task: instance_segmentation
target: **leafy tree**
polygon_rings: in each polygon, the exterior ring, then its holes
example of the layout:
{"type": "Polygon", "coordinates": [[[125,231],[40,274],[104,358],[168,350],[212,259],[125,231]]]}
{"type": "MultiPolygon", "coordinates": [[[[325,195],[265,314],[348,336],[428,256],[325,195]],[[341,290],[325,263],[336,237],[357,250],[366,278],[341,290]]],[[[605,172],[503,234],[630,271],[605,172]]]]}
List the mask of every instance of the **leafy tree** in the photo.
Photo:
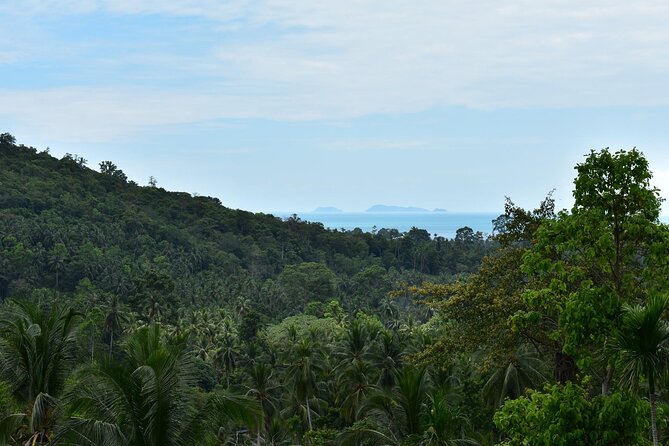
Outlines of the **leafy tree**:
{"type": "Polygon", "coordinates": [[[274,381],[273,371],[270,365],[262,362],[254,363],[254,364],[246,370],[247,380],[247,395],[256,398],[262,409],[262,414],[263,422],[258,423],[258,442],[260,442],[260,430],[263,426],[268,432],[272,417],[277,411],[277,401],[274,395],[278,387],[274,381]]]}
{"type": "Polygon", "coordinates": [[[4,145],[8,145],[11,146],[16,145],[16,138],[11,134],[6,132],[1,134],[0,135],[0,144],[4,145]]]}
{"type": "Polygon", "coordinates": [[[119,169],[113,162],[109,161],[103,161],[99,163],[100,171],[102,173],[119,179],[123,181],[127,181],[127,177],[123,171],[119,169]]]}
{"type": "Polygon", "coordinates": [[[215,363],[218,369],[224,371],[226,378],[226,387],[230,388],[230,377],[237,366],[237,359],[239,356],[238,346],[234,338],[230,335],[228,335],[223,338],[223,343],[218,349],[215,356],[215,363]]]}
{"type": "Polygon", "coordinates": [[[494,420],[496,425],[506,438],[500,445],[509,446],[522,446],[526,445],[541,446],[575,446],[584,444],[602,446],[635,446],[645,444],[644,433],[648,426],[646,418],[642,415],[646,410],[645,404],[641,401],[620,393],[615,393],[610,396],[600,396],[590,399],[587,390],[572,381],[564,385],[557,384],[546,387],[543,392],[532,391],[526,396],[513,400],[508,400],[495,415],[494,420]]]}
{"type": "MultiPolygon", "coordinates": [[[[592,365],[597,353],[610,337],[615,327],[620,324],[621,307],[625,303],[644,300],[651,291],[665,285],[665,260],[657,257],[657,252],[664,252],[666,228],[659,224],[658,218],[661,201],[657,190],[650,185],[651,174],[646,159],[636,149],[612,153],[606,149],[598,152],[592,151],[583,163],[576,166],[578,172],[574,191],[575,203],[571,213],[561,212],[557,219],[547,221],[538,229],[534,246],[524,257],[523,271],[529,275],[534,284],[524,296],[531,310],[520,313],[516,320],[519,327],[527,327],[536,321],[533,331],[543,332],[544,336],[557,344],[556,373],[563,379],[574,379],[576,368],[575,358],[582,368],[592,365]]],[[[606,394],[613,375],[613,364],[608,364],[601,390],[606,394]]]]}
{"type": "Polygon", "coordinates": [[[279,281],[284,288],[286,294],[298,308],[303,306],[310,301],[327,301],[335,296],[336,284],[336,276],[324,264],[310,262],[297,265],[287,265],[278,277],[279,281]]]}

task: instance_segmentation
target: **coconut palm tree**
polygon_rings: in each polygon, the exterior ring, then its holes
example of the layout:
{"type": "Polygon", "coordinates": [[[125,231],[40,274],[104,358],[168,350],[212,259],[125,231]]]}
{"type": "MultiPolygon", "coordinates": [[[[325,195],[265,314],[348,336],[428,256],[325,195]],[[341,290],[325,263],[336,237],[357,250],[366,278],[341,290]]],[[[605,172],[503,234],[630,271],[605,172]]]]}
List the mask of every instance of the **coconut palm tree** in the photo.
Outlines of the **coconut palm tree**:
{"type": "Polygon", "coordinates": [[[404,423],[402,429],[406,435],[414,435],[420,433],[421,412],[428,395],[429,385],[428,376],[425,368],[415,368],[410,366],[406,366],[396,374],[397,387],[396,396],[396,400],[402,412],[404,423]]]}
{"type": "Polygon", "coordinates": [[[56,243],[53,248],[49,253],[47,261],[48,261],[48,264],[55,273],[55,289],[59,289],[59,273],[63,271],[67,259],[68,253],[67,249],[63,243],[56,243]]]}
{"type": "Polygon", "coordinates": [[[441,391],[437,391],[428,395],[428,404],[425,413],[423,433],[418,443],[418,446],[448,446],[463,445],[467,444],[472,445],[477,445],[475,441],[461,438],[461,432],[462,426],[469,425],[468,421],[451,403],[447,395],[441,391]]]}
{"type": "Polygon", "coordinates": [[[277,387],[274,382],[272,367],[268,364],[264,362],[255,362],[245,371],[247,376],[247,395],[256,399],[262,409],[261,416],[264,420],[258,424],[258,445],[260,442],[260,429],[264,426],[265,430],[269,430],[272,415],[276,413],[276,399],[273,394],[277,387]]]}
{"type": "Polygon", "coordinates": [[[360,360],[355,360],[344,368],[340,369],[337,379],[338,396],[336,402],[344,419],[350,422],[356,421],[358,417],[358,409],[368,394],[377,387],[374,384],[376,371],[372,368],[371,364],[366,361],[360,360]]]}
{"type": "Polygon", "coordinates": [[[127,320],[127,316],[121,309],[121,303],[119,297],[116,295],[112,295],[106,307],[104,326],[104,331],[109,337],[109,355],[112,355],[113,351],[113,345],[116,334],[122,333],[123,329],[123,325],[127,320]]]}
{"type": "Polygon", "coordinates": [[[472,441],[464,438],[464,431],[468,424],[466,419],[459,414],[451,397],[451,392],[446,392],[441,388],[435,389],[425,368],[405,366],[395,373],[396,386],[391,390],[379,389],[368,397],[361,408],[361,413],[365,413],[370,424],[355,425],[342,433],[337,440],[340,446],[367,444],[395,446],[404,445],[428,446],[466,444],[476,444],[472,441]]]}
{"type": "Polygon", "coordinates": [[[206,408],[203,401],[199,400],[191,387],[196,383],[190,356],[185,353],[185,340],[176,340],[168,346],[161,341],[160,325],[152,324],[138,330],[128,341],[123,359],[119,361],[108,358],[95,367],[83,371],[78,383],[69,396],[71,416],[58,437],[59,444],[148,446],[198,444],[202,435],[201,424],[206,408]]]}
{"type": "Polygon", "coordinates": [[[619,367],[623,381],[631,387],[636,387],[643,376],[648,380],[653,445],[658,446],[658,432],[656,418],[656,381],[658,377],[669,369],[669,323],[662,318],[663,314],[669,306],[669,298],[665,296],[654,296],[649,298],[645,307],[638,305],[624,307],[622,323],[614,338],[612,345],[613,351],[618,354],[619,367]]]}
{"type": "Polygon", "coordinates": [[[28,422],[27,434],[31,444],[44,444],[52,437],[58,412],[59,403],[57,399],[61,394],[66,379],[74,363],[79,314],[68,308],[62,307],[54,307],[47,310],[27,302],[13,302],[9,310],[0,321],[0,369],[3,379],[10,383],[17,402],[26,408],[25,415],[12,416],[12,423],[23,420],[28,422]]]}
{"type": "Polygon", "coordinates": [[[345,366],[352,363],[357,360],[368,359],[371,346],[371,337],[367,326],[359,320],[353,319],[350,323],[341,344],[338,349],[337,354],[341,361],[341,365],[345,366]]]}
{"type": "Polygon", "coordinates": [[[220,371],[224,371],[226,378],[226,387],[230,388],[230,376],[234,371],[237,366],[237,359],[239,356],[238,346],[234,338],[230,335],[226,335],[222,341],[222,346],[217,349],[214,359],[214,366],[220,371]]]}
{"type": "Polygon", "coordinates": [[[485,384],[483,389],[487,399],[490,404],[497,407],[502,405],[505,399],[514,399],[522,396],[526,388],[535,388],[546,380],[542,370],[544,365],[538,354],[532,349],[526,346],[521,346],[513,354],[509,356],[495,368],[485,384]]]}
{"type": "Polygon", "coordinates": [[[321,368],[317,350],[313,344],[308,339],[304,339],[295,346],[293,353],[293,361],[288,368],[287,375],[293,386],[294,397],[297,403],[301,405],[304,404],[309,430],[313,430],[312,415],[312,410],[310,404],[310,399],[314,397],[317,386],[317,375],[321,368]]]}
{"type": "Polygon", "coordinates": [[[384,330],[380,336],[380,343],[379,348],[373,353],[373,363],[380,372],[377,385],[387,388],[391,388],[395,383],[395,372],[401,367],[404,348],[400,339],[397,334],[388,330],[384,330]]]}

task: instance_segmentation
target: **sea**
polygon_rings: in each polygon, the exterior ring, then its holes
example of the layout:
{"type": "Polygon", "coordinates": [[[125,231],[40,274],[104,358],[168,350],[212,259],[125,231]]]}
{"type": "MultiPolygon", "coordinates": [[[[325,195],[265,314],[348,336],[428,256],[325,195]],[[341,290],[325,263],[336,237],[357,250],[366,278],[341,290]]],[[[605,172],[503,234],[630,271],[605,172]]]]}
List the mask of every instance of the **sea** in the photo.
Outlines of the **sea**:
{"type": "MultiPolygon", "coordinates": [[[[492,234],[492,220],[498,217],[501,213],[472,213],[432,212],[410,213],[399,212],[385,213],[372,213],[362,212],[358,213],[340,212],[338,213],[297,213],[299,218],[306,221],[322,223],[326,228],[350,230],[357,228],[367,232],[384,228],[389,229],[396,229],[401,232],[405,232],[414,227],[427,230],[433,236],[439,236],[454,239],[457,229],[467,226],[486,235],[492,234]]],[[[293,213],[274,213],[274,215],[284,218],[290,217],[293,213]]]]}

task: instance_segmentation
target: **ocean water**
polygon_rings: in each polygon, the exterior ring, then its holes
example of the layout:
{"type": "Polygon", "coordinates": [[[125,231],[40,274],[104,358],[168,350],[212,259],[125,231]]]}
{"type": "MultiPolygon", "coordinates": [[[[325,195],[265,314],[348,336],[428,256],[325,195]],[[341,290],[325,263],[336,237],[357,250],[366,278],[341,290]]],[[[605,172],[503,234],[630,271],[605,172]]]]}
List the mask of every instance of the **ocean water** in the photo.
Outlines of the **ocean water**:
{"type": "MultiPolygon", "coordinates": [[[[403,233],[414,227],[427,230],[430,234],[450,238],[455,236],[457,229],[467,226],[476,231],[480,231],[487,235],[492,233],[492,220],[499,216],[501,212],[497,214],[491,213],[435,213],[431,212],[423,213],[355,213],[343,212],[339,213],[297,213],[300,219],[312,222],[321,222],[326,227],[332,229],[342,229],[351,230],[357,228],[370,232],[374,229],[396,229],[403,233]]],[[[284,218],[290,217],[291,213],[275,213],[274,215],[284,218]]]]}

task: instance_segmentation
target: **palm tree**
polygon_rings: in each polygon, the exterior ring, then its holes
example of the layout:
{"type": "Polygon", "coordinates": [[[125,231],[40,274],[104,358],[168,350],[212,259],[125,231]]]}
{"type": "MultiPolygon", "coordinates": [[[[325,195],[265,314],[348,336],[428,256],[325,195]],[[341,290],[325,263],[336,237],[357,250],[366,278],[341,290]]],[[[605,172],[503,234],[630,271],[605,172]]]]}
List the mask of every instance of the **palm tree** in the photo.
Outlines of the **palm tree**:
{"type": "MultiPolygon", "coordinates": [[[[361,412],[369,415],[373,418],[381,420],[381,425],[387,427],[387,431],[378,431],[386,437],[391,438],[397,443],[402,443],[404,439],[417,436],[422,433],[424,413],[429,394],[430,386],[426,369],[406,366],[395,372],[396,386],[390,390],[380,389],[370,394],[361,408],[361,412]]],[[[389,444],[387,438],[382,444],[389,444]]]]}
{"type": "Polygon", "coordinates": [[[56,243],[53,248],[49,253],[47,261],[49,265],[55,273],[55,288],[58,289],[59,287],[59,273],[63,270],[65,266],[65,262],[68,254],[67,249],[63,243],[56,243]]]}
{"type": "Polygon", "coordinates": [[[247,378],[247,395],[255,398],[262,409],[261,415],[264,421],[258,424],[258,445],[260,442],[260,429],[264,426],[265,430],[269,430],[272,415],[276,412],[276,402],[273,393],[277,387],[274,383],[273,378],[273,372],[271,366],[264,362],[255,362],[246,370],[247,378]]]}
{"type": "Polygon", "coordinates": [[[623,381],[634,388],[642,377],[647,378],[651,413],[652,437],[654,446],[658,446],[658,434],[656,418],[656,379],[663,373],[669,370],[669,324],[661,317],[669,305],[669,298],[665,296],[654,296],[649,299],[645,307],[637,305],[624,307],[623,317],[621,327],[616,334],[613,341],[613,352],[617,353],[623,381]]]}
{"type": "MultiPolygon", "coordinates": [[[[246,395],[233,394],[227,390],[219,389],[212,393],[207,409],[210,412],[208,424],[219,425],[217,437],[220,445],[231,445],[231,438],[233,431],[235,436],[235,444],[239,444],[238,441],[240,434],[248,438],[248,433],[260,428],[258,421],[262,416],[262,408],[256,399],[246,395]],[[246,429],[239,429],[239,426],[246,426],[246,429]]],[[[189,445],[192,443],[184,443],[184,445],[189,445]]]]}
{"type": "Polygon", "coordinates": [[[397,334],[387,330],[381,332],[380,341],[380,348],[374,354],[374,364],[380,372],[377,385],[387,388],[392,388],[395,383],[395,373],[402,363],[402,357],[404,353],[404,348],[397,334]]]}
{"type": "Polygon", "coordinates": [[[109,355],[112,356],[114,338],[115,334],[123,332],[123,325],[126,321],[127,317],[124,312],[121,311],[121,305],[119,297],[116,295],[112,295],[107,306],[104,325],[104,330],[109,336],[109,355]]]}
{"type": "Polygon", "coordinates": [[[293,353],[294,357],[293,363],[289,367],[287,372],[288,376],[292,381],[295,399],[300,404],[304,404],[309,430],[313,430],[312,417],[310,403],[310,399],[314,396],[317,382],[316,376],[320,369],[317,352],[312,343],[308,339],[304,339],[297,344],[293,353]]]}
{"type": "Polygon", "coordinates": [[[345,333],[345,336],[338,350],[338,355],[341,359],[343,365],[347,365],[352,363],[357,360],[367,359],[369,355],[369,351],[371,346],[371,342],[369,330],[365,324],[359,320],[353,319],[349,325],[348,329],[345,333]]]}
{"type": "Polygon", "coordinates": [[[183,339],[175,341],[169,346],[162,343],[159,325],[153,324],[138,330],[128,341],[125,354],[122,361],[107,359],[101,362],[99,366],[85,370],[69,397],[71,417],[57,438],[65,444],[71,443],[83,445],[124,445],[131,446],[199,444],[201,436],[201,422],[206,409],[191,387],[195,382],[191,359],[185,352],[185,343],[183,339]]]}
{"type": "Polygon", "coordinates": [[[468,425],[468,420],[454,407],[446,394],[441,391],[437,391],[428,396],[428,406],[425,412],[425,427],[418,446],[448,446],[468,444],[476,445],[477,443],[471,440],[460,438],[462,426],[468,425]]]}
{"type": "Polygon", "coordinates": [[[428,446],[463,444],[476,444],[472,441],[464,438],[464,431],[468,424],[466,419],[459,414],[451,397],[451,393],[442,388],[435,389],[429,380],[426,369],[405,366],[395,373],[396,386],[391,390],[380,389],[370,394],[361,409],[367,416],[367,420],[376,420],[377,427],[367,425],[353,426],[342,433],[338,439],[340,445],[370,444],[396,446],[403,445],[424,445],[428,446]]]}
{"type": "Polygon", "coordinates": [[[525,346],[521,346],[511,355],[495,369],[485,384],[483,390],[490,404],[497,407],[502,405],[505,399],[515,399],[523,395],[526,388],[535,388],[540,384],[546,380],[542,372],[544,364],[538,354],[533,350],[525,346]]]}
{"type": "Polygon", "coordinates": [[[223,345],[217,349],[214,359],[214,364],[218,371],[223,370],[226,376],[226,387],[230,388],[230,376],[236,367],[237,365],[237,358],[239,354],[235,340],[232,336],[226,335],[223,340],[223,345]]]}
{"type": "Polygon", "coordinates": [[[355,360],[340,371],[337,381],[339,391],[337,402],[344,419],[350,422],[356,421],[358,416],[358,410],[367,395],[375,388],[373,374],[376,372],[368,362],[361,360],[355,360]]]}
{"type": "Polygon", "coordinates": [[[404,423],[403,430],[406,435],[414,435],[420,433],[421,412],[428,395],[429,385],[427,373],[425,368],[417,368],[406,366],[396,374],[397,388],[396,400],[403,415],[404,423]]]}
{"type": "Polygon", "coordinates": [[[17,402],[27,407],[25,419],[29,419],[29,435],[31,444],[44,444],[50,439],[54,428],[54,419],[57,415],[58,400],[69,372],[74,362],[79,314],[68,308],[56,307],[46,310],[27,302],[13,302],[11,307],[0,322],[0,368],[3,378],[11,385],[17,402]]]}

